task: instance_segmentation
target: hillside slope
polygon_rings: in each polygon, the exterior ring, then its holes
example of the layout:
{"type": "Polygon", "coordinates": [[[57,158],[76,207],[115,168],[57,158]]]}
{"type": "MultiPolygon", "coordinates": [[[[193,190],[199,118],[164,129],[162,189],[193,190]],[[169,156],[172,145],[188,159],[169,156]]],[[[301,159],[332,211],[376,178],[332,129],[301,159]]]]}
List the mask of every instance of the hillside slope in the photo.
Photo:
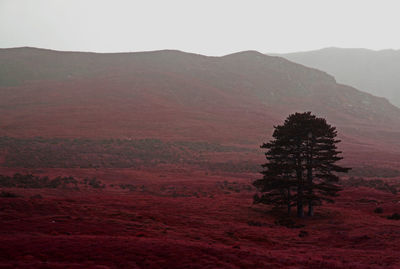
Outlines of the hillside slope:
{"type": "Polygon", "coordinates": [[[398,140],[400,133],[400,109],[392,105],[386,100],[337,83],[333,77],[323,72],[296,64],[282,58],[269,56],[253,51],[240,52],[222,57],[209,57],[176,51],[104,54],[54,51],[30,48],[0,49],[0,136],[23,137],[57,137],[118,138],[129,139],[156,138],[164,140],[206,141],[227,144],[244,145],[253,149],[270,137],[273,125],[279,124],[288,114],[297,111],[310,111],[327,118],[329,122],[337,126],[348,156],[355,160],[362,157],[360,161],[368,163],[370,159],[391,160],[396,163],[400,158],[400,147],[398,140]]]}
{"type": "Polygon", "coordinates": [[[377,96],[387,97],[394,105],[400,107],[400,79],[398,75],[400,68],[400,50],[386,50],[376,51],[364,49],[353,49],[328,48],[314,51],[285,54],[279,55],[291,61],[322,70],[331,74],[341,83],[349,85],[365,91],[377,96]]]}

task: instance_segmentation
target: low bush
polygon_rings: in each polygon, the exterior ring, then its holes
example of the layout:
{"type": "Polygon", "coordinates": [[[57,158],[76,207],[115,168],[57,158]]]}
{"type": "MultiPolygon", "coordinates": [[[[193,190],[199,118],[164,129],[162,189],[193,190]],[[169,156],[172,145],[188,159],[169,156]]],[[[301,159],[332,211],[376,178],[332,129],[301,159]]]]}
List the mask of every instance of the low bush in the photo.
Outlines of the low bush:
{"type": "Polygon", "coordinates": [[[1,191],[0,193],[0,197],[5,198],[14,198],[19,197],[17,194],[10,192],[5,191],[1,191]]]}
{"type": "Polygon", "coordinates": [[[291,218],[287,217],[282,217],[275,220],[275,224],[281,226],[282,226],[293,229],[300,228],[304,227],[304,225],[300,224],[296,224],[291,218]]]}
{"type": "Polygon", "coordinates": [[[373,179],[367,180],[363,178],[359,177],[360,178],[351,177],[350,178],[341,182],[342,185],[352,187],[367,187],[372,188],[383,191],[392,193],[393,194],[397,194],[398,192],[399,185],[391,185],[380,179],[373,179]]]}
{"type": "Polygon", "coordinates": [[[387,219],[394,220],[400,220],[400,214],[398,213],[394,213],[391,215],[387,216],[387,219]]]}
{"type": "Polygon", "coordinates": [[[85,178],[83,181],[83,183],[93,188],[100,189],[102,189],[106,187],[106,185],[105,184],[101,184],[103,183],[95,177],[91,178],[85,178]]]}
{"type": "Polygon", "coordinates": [[[383,213],[383,209],[381,207],[377,207],[374,211],[374,213],[380,214],[383,213]]]}
{"type": "Polygon", "coordinates": [[[12,176],[6,176],[0,175],[0,187],[5,187],[28,188],[77,188],[78,181],[74,178],[70,176],[71,177],[57,177],[51,180],[48,176],[41,177],[30,174],[23,175],[19,173],[17,173],[12,176]]]}
{"type": "Polygon", "coordinates": [[[130,191],[135,191],[137,187],[131,184],[119,184],[119,187],[122,189],[128,189],[130,191]]]}

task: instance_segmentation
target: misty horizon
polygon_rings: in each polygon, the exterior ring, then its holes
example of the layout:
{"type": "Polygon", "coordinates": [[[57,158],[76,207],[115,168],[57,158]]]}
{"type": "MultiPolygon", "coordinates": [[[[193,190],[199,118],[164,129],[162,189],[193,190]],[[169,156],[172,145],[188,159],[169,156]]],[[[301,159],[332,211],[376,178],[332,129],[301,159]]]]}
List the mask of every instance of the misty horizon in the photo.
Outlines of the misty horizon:
{"type": "Polygon", "coordinates": [[[248,49],[230,52],[230,53],[219,55],[210,55],[202,53],[196,52],[187,51],[179,49],[171,48],[167,48],[151,50],[127,51],[111,51],[107,52],[99,51],[74,50],[62,50],[51,48],[42,47],[26,46],[17,46],[13,47],[0,47],[0,49],[24,49],[22,48],[45,50],[61,52],[80,52],[84,53],[107,54],[132,53],[139,53],[163,51],[174,51],[191,54],[195,54],[208,57],[222,57],[238,53],[245,52],[249,52],[253,51],[270,56],[277,56],[282,57],[282,55],[289,55],[299,53],[303,53],[314,52],[333,49],[342,50],[363,50],[373,52],[384,52],[391,51],[396,52],[400,51],[400,49],[384,48],[386,49],[373,49],[358,47],[338,47],[332,46],[324,47],[316,49],[300,51],[286,52],[288,53],[277,52],[261,51],[252,49],[248,49]]]}
{"type": "Polygon", "coordinates": [[[211,1],[203,1],[199,3],[175,0],[167,3],[155,1],[142,2],[132,1],[49,1],[45,0],[29,1],[18,1],[2,0],[0,4],[0,48],[25,47],[24,46],[66,51],[103,52],[107,53],[149,51],[171,49],[211,56],[221,56],[241,51],[254,50],[264,53],[286,53],[317,50],[328,47],[351,48],[364,48],[373,50],[400,49],[400,38],[393,34],[400,23],[400,19],[397,15],[397,1],[387,1],[382,5],[375,1],[344,1],[324,2],[313,0],[299,2],[283,1],[255,1],[250,4],[243,2],[220,1],[216,3],[211,1]]]}

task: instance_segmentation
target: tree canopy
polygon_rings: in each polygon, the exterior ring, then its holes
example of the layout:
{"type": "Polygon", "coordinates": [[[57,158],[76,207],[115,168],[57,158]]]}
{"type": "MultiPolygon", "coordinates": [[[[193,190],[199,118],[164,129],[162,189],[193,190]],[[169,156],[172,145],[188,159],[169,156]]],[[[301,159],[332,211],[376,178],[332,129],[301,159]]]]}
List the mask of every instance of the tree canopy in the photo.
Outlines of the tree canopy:
{"type": "Polygon", "coordinates": [[[330,202],[334,202],[333,198],[338,195],[338,192],[342,189],[337,184],[339,180],[338,172],[346,173],[350,168],[340,166],[336,163],[343,158],[339,156],[341,152],[337,150],[337,144],[341,141],[336,139],[337,133],[336,128],[328,124],[324,118],[319,118],[309,112],[290,114],[282,125],[274,126],[273,139],[269,142],[261,145],[262,148],[267,150],[265,154],[267,161],[263,166],[262,178],[254,181],[253,185],[257,188],[261,195],[255,195],[254,200],[255,203],[271,204],[277,206],[287,206],[289,214],[293,206],[297,206],[297,213],[300,218],[304,216],[304,206],[308,205],[308,215],[313,217],[314,211],[314,205],[320,205],[323,201],[330,202]]]}

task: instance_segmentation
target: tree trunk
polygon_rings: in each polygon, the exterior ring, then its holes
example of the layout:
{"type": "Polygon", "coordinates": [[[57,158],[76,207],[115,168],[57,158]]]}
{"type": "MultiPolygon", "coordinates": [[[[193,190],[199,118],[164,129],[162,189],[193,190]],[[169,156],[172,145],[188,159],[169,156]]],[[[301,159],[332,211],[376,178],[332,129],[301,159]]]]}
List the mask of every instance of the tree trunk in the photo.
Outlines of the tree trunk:
{"type": "Polygon", "coordinates": [[[299,218],[303,218],[304,216],[303,204],[302,202],[298,202],[297,209],[297,215],[299,218]]]}
{"type": "Polygon", "coordinates": [[[297,216],[301,218],[305,217],[304,216],[303,201],[303,188],[304,187],[300,186],[298,188],[298,193],[297,210],[297,216]]]}
{"type": "Polygon", "coordinates": [[[296,169],[298,185],[297,190],[297,213],[298,217],[302,218],[304,217],[303,200],[303,190],[304,186],[303,173],[301,163],[302,162],[300,157],[298,154],[297,159],[297,169],[296,169]]]}
{"type": "Polygon", "coordinates": [[[313,200],[311,199],[313,192],[313,185],[312,187],[313,181],[312,169],[313,160],[312,162],[313,156],[313,144],[309,142],[309,150],[310,150],[307,162],[307,178],[308,188],[308,192],[310,199],[308,202],[309,206],[308,212],[308,216],[312,217],[314,214],[313,204],[313,200]]]}
{"type": "Polygon", "coordinates": [[[314,211],[312,203],[312,200],[309,205],[308,214],[308,216],[313,217],[314,215],[314,211]]]}
{"type": "MultiPolygon", "coordinates": [[[[312,174],[312,169],[310,165],[307,170],[307,175],[308,191],[309,197],[310,197],[312,197],[313,192],[312,187],[312,181],[313,183],[312,174]]],[[[309,199],[308,204],[308,216],[312,217],[314,214],[313,204],[313,200],[310,198],[309,199]]]]}
{"type": "Polygon", "coordinates": [[[288,211],[288,215],[290,215],[291,211],[291,197],[290,186],[288,189],[288,196],[287,196],[288,198],[288,202],[287,207],[288,211]]]}

